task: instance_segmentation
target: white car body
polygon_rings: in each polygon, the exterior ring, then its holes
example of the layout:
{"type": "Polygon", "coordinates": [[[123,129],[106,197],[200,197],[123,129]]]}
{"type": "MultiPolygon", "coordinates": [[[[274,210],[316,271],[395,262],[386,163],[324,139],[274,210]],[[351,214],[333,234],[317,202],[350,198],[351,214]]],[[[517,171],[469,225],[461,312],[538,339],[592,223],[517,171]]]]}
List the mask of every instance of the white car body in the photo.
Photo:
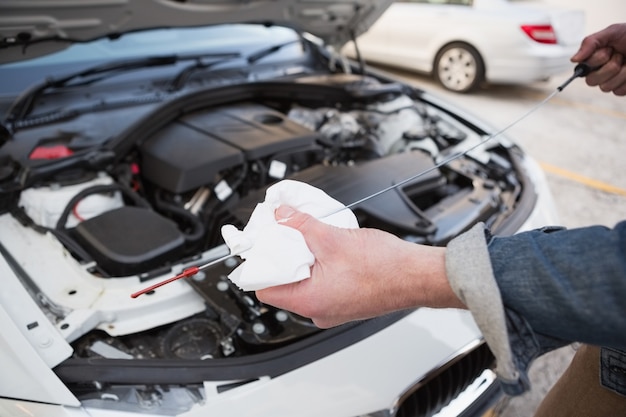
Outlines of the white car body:
{"type": "MultiPolygon", "coordinates": [[[[450,1],[395,1],[368,31],[357,39],[359,48],[364,58],[369,61],[426,73],[434,73],[437,55],[448,45],[458,43],[468,45],[477,51],[484,64],[484,80],[488,83],[509,83],[520,84],[544,80],[568,70],[571,66],[569,59],[577,49],[584,34],[584,12],[577,10],[550,8],[537,2],[518,2],[503,0],[468,0],[465,5],[450,1]],[[557,40],[553,43],[542,43],[535,41],[522,30],[521,25],[550,26],[557,40]]],[[[354,56],[353,48],[347,50],[354,56]]]]}
{"type": "MultiPolygon", "coordinates": [[[[218,389],[237,380],[206,380],[202,389],[202,401],[197,401],[185,412],[176,412],[176,405],[191,403],[186,392],[159,399],[141,401],[112,396],[80,402],[53,371],[54,367],[72,355],[72,347],[67,343],[75,338],[67,329],[99,327],[114,333],[117,327],[128,333],[138,326],[147,328],[171,320],[177,313],[183,317],[201,309],[202,301],[185,282],[176,282],[155,297],[132,300],[127,295],[143,286],[137,277],[106,281],[94,279],[84,268],[68,260],[65,249],[49,236],[22,229],[16,220],[5,214],[0,217],[0,240],[3,246],[18,256],[17,261],[55,304],[72,311],[63,323],[51,324],[34,301],[5,259],[0,259],[0,327],[2,331],[0,354],[3,370],[0,380],[0,415],[14,417],[127,417],[167,415],[181,417],[198,417],[207,415],[264,417],[283,416],[348,416],[371,415],[390,416],[402,399],[402,393],[409,393],[437,367],[432,364],[445,364],[481,343],[482,337],[470,314],[466,311],[419,309],[367,338],[309,364],[277,377],[262,377],[225,391],[218,389]],[[78,300],[72,295],[75,291],[86,296],[78,300]],[[379,409],[382,414],[370,414],[379,409]],[[151,408],[159,412],[150,414],[151,408]]],[[[533,182],[537,195],[535,207],[519,231],[558,223],[558,217],[544,174],[533,159],[525,158],[522,166],[533,182]]],[[[486,371],[464,393],[437,414],[441,417],[454,416],[487,390],[495,381],[495,373],[486,371]]],[[[216,257],[226,249],[222,248],[208,258],[216,257]]]]}
{"type": "MultiPolygon", "coordinates": [[[[202,391],[203,400],[184,412],[176,413],[177,398],[167,398],[137,406],[138,401],[131,399],[130,406],[114,396],[81,403],[67,388],[52,369],[71,355],[72,350],[61,327],[50,324],[4,259],[0,259],[0,274],[3,284],[0,293],[0,327],[2,331],[0,354],[3,370],[0,380],[0,415],[14,417],[130,417],[163,415],[159,405],[166,404],[171,408],[166,415],[181,417],[198,417],[210,415],[263,417],[286,416],[316,417],[321,415],[341,417],[367,415],[382,409],[380,416],[397,408],[402,393],[410,393],[433,369],[433,364],[445,364],[480,343],[482,337],[470,314],[465,311],[420,309],[362,341],[298,369],[275,378],[265,377],[223,392],[217,388],[237,381],[206,381],[202,391]],[[150,414],[150,408],[159,409],[159,414],[150,414]]],[[[31,275],[41,277],[40,284],[57,280],[69,284],[60,286],[57,295],[64,296],[64,290],[81,285],[81,289],[94,281],[84,273],[64,270],[63,249],[47,237],[17,236],[14,221],[6,215],[0,218],[0,234],[14,237],[3,244],[25,245],[20,262],[30,268],[46,267],[49,273],[31,275]],[[49,254],[61,262],[46,262],[46,257],[37,255],[49,254]]],[[[97,294],[98,303],[75,310],[74,314],[80,317],[77,326],[88,325],[92,317],[107,317],[112,321],[99,324],[105,327],[121,321],[114,318],[127,313],[131,304],[127,293],[141,287],[135,277],[111,287],[99,286],[91,289],[97,294]],[[107,305],[102,309],[98,307],[99,302],[107,305]]],[[[557,216],[545,178],[534,161],[528,160],[525,164],[537,187],[539,198],[532,213],[519,231],[557,223],[557,216]]],[[[133,310],[134,317],[145,325],[162,323],[159,310],[171,315],[171,302],[181,302],[180,294],[192,298],[186,306],[191,309],[202,300],[195,298],[186,283],[180,282],[161,294],[168,299],[159,304],[170,306],[168,310],[142,305],[143,311],[133,310]]],[[[437,414],[441,417],[454,415],[477,398],[494,383],[495,374],[487,371],[463,394],[437,414]]]]}

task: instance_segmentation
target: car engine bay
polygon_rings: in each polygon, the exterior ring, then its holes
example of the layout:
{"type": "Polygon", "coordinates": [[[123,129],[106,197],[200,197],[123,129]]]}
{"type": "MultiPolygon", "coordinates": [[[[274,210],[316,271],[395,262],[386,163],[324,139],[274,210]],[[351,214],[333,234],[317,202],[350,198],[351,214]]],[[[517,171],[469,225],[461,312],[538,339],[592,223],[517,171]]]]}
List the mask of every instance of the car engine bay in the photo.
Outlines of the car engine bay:
{"type": "MultiPolygon", "coordinates": [[[[67,254],[57,259],[73,266],[74,282],[85,281],[130,294],[131,289],[215,257],[224,247],[219,228],[226,223],[242,228],[269,185],[286,178],[313,184],[347,205],[423,171],[425,175],[353,208],[361,226],[381,228],[416,243],[442,245],[480,220],[494,228],[505,227],[524,195],[523,174],[516,169],[516,148],[496,142],[463,155],[442,167],[434,167],[440,160],[464,151],[487,136],[484,131],[462,122],[435,105],[421,100],[413,91],[397,83],[384,84],[371,77],[344,74],[302,77],[295,83],[265,82],[203,90],[160,100],[136,100],[67,118],[52,112],[21,121],[14,140],[5,144],[0,158],[6,168],[0,179],[3,219],[0,229],[5,237],[15,229],[7,228],[10,221],[34,232],[23,239],[54,240],[55,251],[67,254]]],[[[235,257],[183,283],[190,308],[154,318],[153,309],[183,302],[176,298],[153,301],[110,301],[104,306],[95,294],[84,309],[105,312],[82,320],[65,337],[73,345],[75,358],[144,359],[205,359],[244,356],[273,350],[320,332],[309,320],[260,303],[253,294],[241,291],[226,276],[239,262],[235,257]],[[135,306],[133,324],[124,328],[124,308],[132,302],[135,306]]],[[[20,251],[16,243],[3,237],[3,247],[51,320],[64,332],[70,325],[72,287],[56,297],[50,283],[37,282],[22,259],[32,255],[20,251]]],[[[167,286],[156,293],[173,292],[167,286]]]]}

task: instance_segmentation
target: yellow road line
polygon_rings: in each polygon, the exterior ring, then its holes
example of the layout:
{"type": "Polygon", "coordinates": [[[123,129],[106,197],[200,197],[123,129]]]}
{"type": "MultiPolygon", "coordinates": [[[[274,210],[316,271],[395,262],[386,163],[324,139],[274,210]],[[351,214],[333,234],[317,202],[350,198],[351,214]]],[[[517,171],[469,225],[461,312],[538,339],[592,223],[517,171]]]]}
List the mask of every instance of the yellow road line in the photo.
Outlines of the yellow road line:
{"type": "Polygon", "coordinates": [[[589,187],[608,193],[617,194],[617,195],[626,196],[626,189],[621,188],[599,181],[581,175],[555,166],[543,162],[539,162],[539,164],[544,171],[582,184],[589,187]]]}

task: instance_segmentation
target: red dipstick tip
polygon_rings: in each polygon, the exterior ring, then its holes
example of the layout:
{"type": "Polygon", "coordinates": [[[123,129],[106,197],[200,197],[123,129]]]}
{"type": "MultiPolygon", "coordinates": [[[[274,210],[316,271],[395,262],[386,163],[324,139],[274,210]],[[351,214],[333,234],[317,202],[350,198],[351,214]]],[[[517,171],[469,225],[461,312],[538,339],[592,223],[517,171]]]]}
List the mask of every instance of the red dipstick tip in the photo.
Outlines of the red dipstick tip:
{"type": "Polygon", "coordinates": [[[186,278],[197,274],[200,270],[199,266],[194,266],[186,269],[181,273],[171,278],[162,281],[158,283],[146,288],[132,294],[131,293],[131,298],[136,298],[141,295],[149,292],[164,285],[174,281],[182,278],[186,278]]]}

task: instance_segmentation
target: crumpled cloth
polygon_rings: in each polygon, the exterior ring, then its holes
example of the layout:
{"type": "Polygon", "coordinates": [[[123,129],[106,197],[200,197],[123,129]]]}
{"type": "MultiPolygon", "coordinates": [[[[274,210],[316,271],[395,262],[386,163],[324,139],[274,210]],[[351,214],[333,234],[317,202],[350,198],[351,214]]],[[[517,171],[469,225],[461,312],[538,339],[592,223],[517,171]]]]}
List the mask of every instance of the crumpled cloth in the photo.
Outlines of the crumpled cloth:
{"type": "Polygon", "coordinates": [[[281,224],[276,221],[274,211],[281,205],[288,205],[299,211],[307,213],[326,223],[342,228],[359,228],[358,222],[353,212],[318,188],[302,182],[291,180],[283,180],[267,188],[264,202],[257,204],[246,226],[241,231],[232,225],[224,225],[221,230],[222,236],[231,252],[239,254],[245,261],[229,274],[228,278],[244,291],[255,291],[264,288],[296,282],[310,277],[310,268],[316,261],[299,230],[281,224]]]}

